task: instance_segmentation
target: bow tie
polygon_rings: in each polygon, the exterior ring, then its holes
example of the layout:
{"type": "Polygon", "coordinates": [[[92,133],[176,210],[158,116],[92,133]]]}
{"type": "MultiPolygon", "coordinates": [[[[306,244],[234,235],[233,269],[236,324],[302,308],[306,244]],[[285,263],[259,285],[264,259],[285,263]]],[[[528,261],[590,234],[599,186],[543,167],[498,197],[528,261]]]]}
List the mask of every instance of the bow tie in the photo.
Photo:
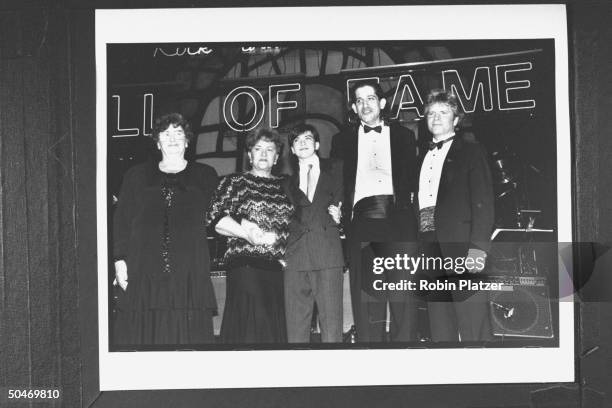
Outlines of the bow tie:
{"type": "Polygon", "coordinates": [[[373,130],[374,131],[377,133],[381,133],[382,129],[382,126],[380,125],[373,127],[367,126],[369,125],[364,124],[364,132],[367,133],[373,130]]]}
{"type": "Polygon", "coordinates": [[[454,135],[453,137],[451,137],[439,142],[435,142],[431,141],[429,143],[429,150],[433,150],[434,148],[441,149],[444,144],[454,139],[454,135]]]}

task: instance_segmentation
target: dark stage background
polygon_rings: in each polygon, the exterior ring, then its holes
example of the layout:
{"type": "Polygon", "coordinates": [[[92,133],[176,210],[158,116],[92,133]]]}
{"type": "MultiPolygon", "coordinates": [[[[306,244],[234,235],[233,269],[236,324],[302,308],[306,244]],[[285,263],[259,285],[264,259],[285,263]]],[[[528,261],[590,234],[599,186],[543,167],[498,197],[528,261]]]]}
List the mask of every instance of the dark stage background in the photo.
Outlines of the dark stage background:
{"type": "MultiPolygon", "coordinates": [[[[496,201],[496,228],[517,228],[516,208],[541,211],[532,227],[553,231],[541,239],[557,242],[557,205],[554,40],[528,40],[330,41],[326,42],[222,43],[189,43],[107,44],[107,159],[108,219],[113,220],[114,203],[126,170],[140,161],[159,160],[159,153],[150,136],[152,119],[169,112],[180,112],[191,124],[195,137],[187,152],[188,157],[214,167],[219,175],[245,171],[244,138],[255,125],[278,127],[285,144],[280,160],[279,173],[291,173],[287,133],[295,124],[305,121],[318,129],[321,139],[320,156],[328,157],[335,137],[357,118],[348,108],[347,87],[362,78],[378,77],[386,98],[388,115],[413,131],[421,145],[431,137],[426,128],[422,103],[430,89],[446,87],[454,90],[464,99],[466,114],[459,124],[460,132],[476,139],[486,147],[495,185],[496,201]],[[526,89],[514,90],[505,96],[503,69],[511,69],[507,81],[527,81],[526,89]],[[233,99],[232,95],[246,90],[253,96],[233,99]],[[271,87],[287,91],[275,95],[271,87]],[[509,107],[506,98],[517,102],[509,107]],[[261,97],[262,105],[252,103],[261,97]]],[[[540,261],[539,276],[546,278],[552,299],[557,299],[557,259],[549,260],[540,252],[536,257],[540,261]]],[[[489,262],[493,275],[515,275],[505,267],[514,251],[497,247],[491,251],[489,262]]],[[[490,346],[558,346],[558,333],[556,329],[552,341],[498,337],[490,346]]],[[[209,242],[213,258],[213,269],[225,271],[221,259],[225,250],[224,239],[211,232],[209,242]]],[[[223,310],[225,277],[214,274],[220,314],[223,310]]],[[[418,337],[428,339],[427,319],[422,315],[418,337]]],[[[558,305],[553,301],[552,312],[553,327],[558,328],[558,305]]],[[[109,284],[114,280],[114,266],[109,253],[109,284]]],[[[350,299],[344,298],[345,316],[349,320],[350,299]]],[[[109,330],[112,334],[114,313],[110,311],[109,330]]],[[[113,294],[110,290],[108,308],[113,309],[113,294]]],[[[109,230],[108,249],[113,247],[112,234],[109,230]]],[[[220,325],[220,316],[214,319],[216,333],[220,325]]],[[[350,321],[344,321],[345,332],[350,328],[350,321]]]]}
{"type": "Polygon", "coordinates": [[[416,113],[417,108],[423,114],[418,98],[425,98],[430,89],[443,87],[443,71],[458,71],[461,82],[453,82],[454,75],[446,74],[449,89],[453,83],[472,98],[473,105],[460,124],[461,131],[471,134],[487,148],[492,168],[497,161],[504,162],[503,172],[494,170],[498,206],[496,226],[506,228],[517,227],[511,208],[516,198],[521,208],[542,210],[535,227],[556,229],[556,147],[554,71],[554,40],[455,40],[433,41],[302,42],[258,44],[206,43],[209,54],[201,48],[202,44],[177,43],[155,44],[111,44],[107,46],[108,152],[107,170],[109,194],[117,195],[126,169],[151,157],[158,159],[158,151],[150,139],[152,119],[169,112],[180,112],[188,119],[196,137],[186,154],[192,158],[215,167],[219,175],[245,170],[244,136],[255,124],[244,126],[233,124],[226,103],[239,87],[251,87],[263,96],[264,106],[253,107],[252,99],[243,95],[231,105],[240,123],[261,119],[260,125],[277,127],[285,139],[280,172],[289,173],[289,147],[286,142],[286,132],[297,123],[305,121],[317,127],[321,136],[321,155],[328,158],[333,139],[354,117],[347,104],[347,84],[362,77],[378,77],[385,93],[390,116],[412,130],[420,141],[429,137],[424,121],[416,113]],[[511,100],[533,100],[506,107],[503,85],[497,85],[496,65],[515,64],[511,69],[525,69],[508,75],[510,81],[529,81],[527,88],[510,92],[511,100]],[[288,102],[276,113],[276,103],[268,103],[269,85],[289,91],[279,93],[278,99],[295,102],[296,106],[288,109],[288,102]],[[482,93],[470,88],[476,74],[479,82],[485,78],[482,93]],[[515,193],[509,183],[497,183],[500,177],[513,179],[520,186],[515,193]],[[393,66],[405,63],[420,64],[410,67],[393,66]],[[397,115],[400,102],[404,105],[397,115]]]}
{"type": "MultiPolygon", "coordinates": [[[[63,393],[62,401],[47,406],[65,407],[204,406],[226,407],[239,406],[259,407],[324,406],[392,407],[409,405],[428,407],[599,407],[612,401],[612,302],[585,302],[578,305],[577,368],[579,379],[574,385],[537,384],[290,389],[99,392],[97,358],[97,266],[96,251],[94,7],[168,7],[167,2],[66,1],[55,3],[40,1],[3,3],[0,13],[0,256],[1,262],[0,281],[0,387],[59,387],[63,393]]],[[[612,91],[611,6],[604,2],[571,0],[568,4],[573,155],[574,193],[574,241],[585,244],[579,247],[580,274],[587,277],[596,257],[605,258],[612,236],[612,140],[607,136],[612,128],[612,91]]],[[[179,1],[172,6],[230,6],[239,3],[179,1]]],[[[285,3],[268,1],[266,5],[281,5],[285,3]]],[[[492,370],[504,370],[493,365],[492,370]]],[[[25,403],[10,406],[30,406],[25,403]]]]}

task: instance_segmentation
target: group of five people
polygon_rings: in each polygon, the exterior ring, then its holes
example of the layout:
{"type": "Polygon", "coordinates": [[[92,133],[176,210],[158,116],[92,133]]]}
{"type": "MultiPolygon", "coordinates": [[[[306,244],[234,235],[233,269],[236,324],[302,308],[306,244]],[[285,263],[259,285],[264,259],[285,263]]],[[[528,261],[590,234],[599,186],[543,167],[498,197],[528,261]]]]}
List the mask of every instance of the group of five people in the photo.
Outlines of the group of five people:
{"type": "MultiPolygon", "coordinates": [[[[161,155],[160,163],[136,165],[125,175],[114,217],[113,238],[116,282],[124,293],[115,324],[115,344],[204,344],[214,342],[211,317],[217,306],[210,280],[206,228],[228,237],[224,261],[227,267],[227,292],[220,337],[223,344],[309,343],[313,310],[316,303],[322,342],[342,342],[343,316],[343,270],[348,259],[353,314],[359,342],[372,343],[387,341],[408,342],[417,340],[417,292],[408,290],[374,290],[372,264],[374,257],[392,257],[396,254],[485,258],[493,221],[493,198],[491,177],[484,148],[473,140],[454,136],[460,113],[458,101],[452,93],[438,89],[429,94],[425,107],[426,124],[433,137],[429,148],[418,149],[413,132],[384,118],[385,98],[377,81],[360,81],[351,89],[350,107],[359,119],[356,127],[333,138],[330,160],[318,156],[320,141],[316,128],[307,124],[296,126],[289,135],[292,176],[277,176],[271,171],[277,163],[283,143],[276,129],[260,128],[246,136],[249,171],[224,177],[217,185],[215,171],[207,165],[186,162],[184,155],[192,136],[188,123],[178,114],[166,115],[156,122],[153,136],[161,155]],[[390,331],[386,334],[387,306],[390,312],[390,331]],[[347,234],[344,249],[340,238],[342,229],[347,234]]],[[[427,298],[431,337],[435,341],[484,341],[491,337],[484,293],[475,293],[459,302],[459,294],[445,291],[427,298]]],[[[388,270],[376,278],[392,283],[415,278],[408,270],[388,270]]],[[[455,271],[442,269],[425,271],[426,279],[455,279],[455,271]]]]}

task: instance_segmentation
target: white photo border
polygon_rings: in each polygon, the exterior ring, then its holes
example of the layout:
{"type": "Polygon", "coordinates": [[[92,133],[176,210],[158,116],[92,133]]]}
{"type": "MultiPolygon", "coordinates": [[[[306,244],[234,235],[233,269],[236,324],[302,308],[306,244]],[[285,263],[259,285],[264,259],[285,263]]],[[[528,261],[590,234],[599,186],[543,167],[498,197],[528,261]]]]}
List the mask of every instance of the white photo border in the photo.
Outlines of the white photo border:
{"type": "MultiPolygon", "coordinates": [[[[574,331],[574,304],[569,297],[559,302],[559,347],[547,348],[407,349],[207,351],[173,352],[109,352],[108,342],[107,153],[107,118],[106,45],[111,43],[278,42],[282,21],[326,21],[334,24],[317,24],[315,29],[282,31],[282,41],[458,40],[463,39],[554,39],[555,48],[558,241],[572,242],[572,229],[571,158],[567,26],[565,5],[465,5],[461,6],[403,6],[199,9],[96,10],[96,64],[97,196],[99,371],[100,391],[127,390],[338,386],[496,383],[575,382],[574,331]],[[384,22],[369,30],[357,29],[358,22],[367,20],[379,15],[384,22]],[[385,366],[383,370],[373,368],[385,366]]],[[[560,293],[568,293],[567,285],[571,280],[571,271],[560,270],[560,293]]]]}

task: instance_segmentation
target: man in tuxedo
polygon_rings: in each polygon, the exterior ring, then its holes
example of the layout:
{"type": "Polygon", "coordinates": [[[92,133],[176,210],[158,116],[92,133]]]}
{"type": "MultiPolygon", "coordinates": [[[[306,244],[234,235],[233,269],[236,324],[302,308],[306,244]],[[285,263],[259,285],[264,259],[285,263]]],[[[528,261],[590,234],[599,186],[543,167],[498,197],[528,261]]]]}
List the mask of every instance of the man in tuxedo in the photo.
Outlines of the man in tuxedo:
{"type": "MultiPolygon", "coordinates": [[[[424,255],[430,257],[452,258],[459,261],[452,269],[424,270],[430,279],[453,282],[463,279],[477,279],[485,264],[494,218],[494,205],[492,180],[486,152],[482,146],[474,140],[455,135],[455,129],[460,119],[460,110],[457,97],[450,91],[432,90],[427,98],[425,108],[427,126],[433,138],[424,149],[420,168],[418,200],[419,206],[419,229],[424,255]]],[[[439,291],[429,293],[428,308],[432,341],[483,341],[492,338],[488,315],[486,291],[471,292],[458,290],[449,292],[439,291]]]]}
{"type": "Polygon", "coordinates": [[[304,124],[296,126],[290,134],[289,141],[293,155],[293,174],[289,179],[288,194],[297,210],[290,224],[286,258],[287,264],[284,275],[285,301],[288,341],[292,343],[308,343],[310,339],[310,330],[314,304],[316,303],[320,325],[322,342],[342,342],[342,288],[344,260],[339,232],[340,210],[343,192],[341,163],[335,160],[319,158],[317,154],[320,145],[318,131],[312,126],[304,124]]]}
{"type": "Polygon", "coordinates": [[[416,190],[416,147],[414,135],[409,129],[382,119],[387,101],[380,86],[376,80],[360,80],[350,90],[350,107],[359,119],[356,126],[334,137],[331,156],[344,159],[344,188],[343,223],[346,227],[352,303],[358,342],[377,342],[386,341],[386,314],[388,301],[390,312],[390,335],[388,339],[392,341],[416,341],[416,300],[413,293],[407,290],[378,290],[374,288],[374,280],[381,280],[387,283],[399,282],[412,276],[408,270],[387,270],[379,275],[373,272],[373,257],[394,257],[397,253],[415,256],[417,248],[417,227],[412,205],[413,194],[416,190]]]}

